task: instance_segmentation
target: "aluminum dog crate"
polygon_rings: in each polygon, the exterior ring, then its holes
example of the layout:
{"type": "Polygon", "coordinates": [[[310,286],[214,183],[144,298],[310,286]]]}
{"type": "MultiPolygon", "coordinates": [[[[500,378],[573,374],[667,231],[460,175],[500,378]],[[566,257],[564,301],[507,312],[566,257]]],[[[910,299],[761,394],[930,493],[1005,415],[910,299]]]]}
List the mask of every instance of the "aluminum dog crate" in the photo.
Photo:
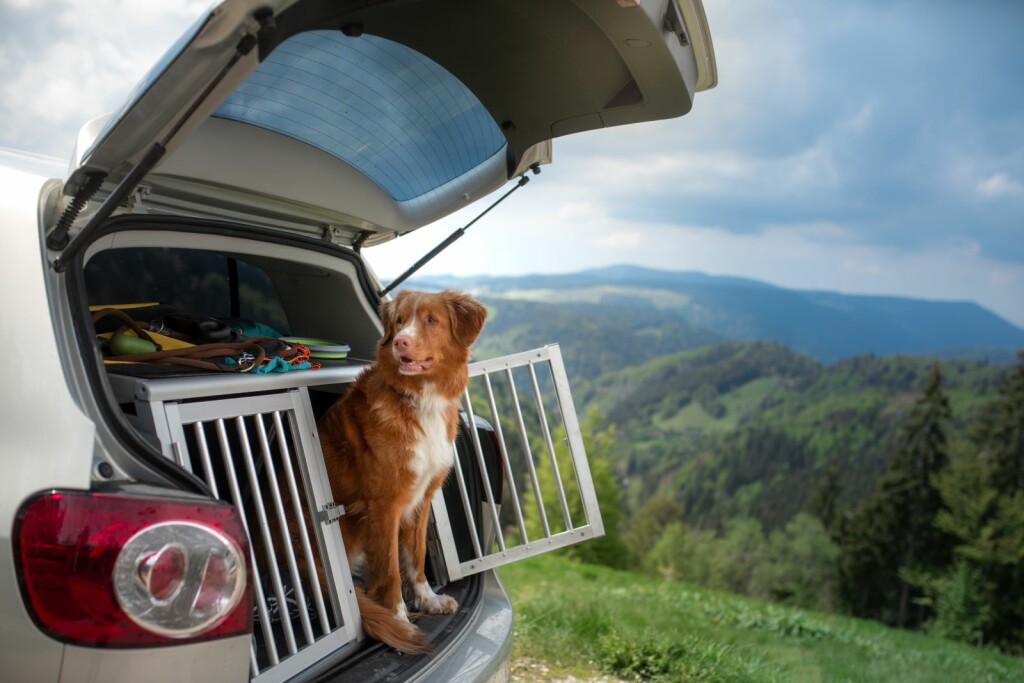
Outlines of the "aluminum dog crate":
{"type": "MultiPolygon", "coordinates": [[[[342,390],[366,366],[355,361],[311,371],[268,376],[222,375],[143,379],[112,374],[108,377],[119,403],[130,404],[138,429],[149,436],[166,456],[205,481],[213,493],[241,509],[251,542],[255,592],[254,637],[249,657],[253,681],[284,681],[325,658],[338,659],[363,636],[338,519],[345,510],[334,502],[326,473],[309,392],[318,389],[342,390]]],[[[442,581],[452,581],[520,559],[602,535],[603,525],[559,348],[555,345],[470,365],[470,384],[460,403],[469,424],[489,423],[489,429],[465,430],[472,435],[461,452],[456,446],[448,497],[441,490],[432,502],[431,557],[442,581]],[[500,465],[486,458],[482,438],[492,438],[500,465]],[[467,481],[466,472],[475,472],[480,482],[467,481]]]]}

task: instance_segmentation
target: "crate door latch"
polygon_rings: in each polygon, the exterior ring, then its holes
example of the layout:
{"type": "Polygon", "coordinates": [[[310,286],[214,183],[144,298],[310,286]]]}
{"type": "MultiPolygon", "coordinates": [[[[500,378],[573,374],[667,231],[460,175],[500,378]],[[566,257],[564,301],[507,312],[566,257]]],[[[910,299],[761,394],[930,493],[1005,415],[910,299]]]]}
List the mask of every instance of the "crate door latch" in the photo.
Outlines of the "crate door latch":
{"type": "Polygon", "coordinates": [[[338,505],[333,502],[329,502],[324,504],[317,514],[318,519],[325,525],[328,525],[337,522],[338,519],[345,514],[345,509],[344,505],[338,505]]]}

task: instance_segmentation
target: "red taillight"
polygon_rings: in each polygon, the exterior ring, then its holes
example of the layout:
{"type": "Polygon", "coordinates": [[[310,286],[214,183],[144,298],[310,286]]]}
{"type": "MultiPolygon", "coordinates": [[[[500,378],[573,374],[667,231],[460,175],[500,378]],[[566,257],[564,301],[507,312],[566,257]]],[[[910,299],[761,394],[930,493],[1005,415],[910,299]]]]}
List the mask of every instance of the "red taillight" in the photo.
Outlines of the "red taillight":
{"type": "Polygon", "coordinates": [[[54,637],[69,642],[110,647],[149,646],[211,639],[252,632],[252,614],[247,541],[234,508],[215,502],[198,502],[79,492],[47,492],[27,501],[18,512],[14,533],[19,576],[25,601],[38,626],[54,637]]]}

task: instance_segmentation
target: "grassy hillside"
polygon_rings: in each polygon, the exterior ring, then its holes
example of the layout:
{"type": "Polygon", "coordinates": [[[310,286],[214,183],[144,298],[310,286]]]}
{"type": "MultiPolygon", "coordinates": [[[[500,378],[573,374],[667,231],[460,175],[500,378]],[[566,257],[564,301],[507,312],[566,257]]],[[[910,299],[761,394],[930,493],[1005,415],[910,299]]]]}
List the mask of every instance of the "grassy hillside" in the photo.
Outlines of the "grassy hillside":
{"type": "MultiPolygon", "coordinates": [[[[514,661],[526,659],[543,661],[553,677],[570,673],[589,678],[605,673],[627,680],[738,682],[809,682],[830,681],[865,682],[1007,682],[1024,680],[1024,660],[918,634],[886,628],[877,623],[771,605],[736,596],[697,589],[691,585],[576,563],[550,554],[504,567],[500,572],[517,611],[514,661]]],[[[538,666],[516,680],[537,681],[538,666]]]]}

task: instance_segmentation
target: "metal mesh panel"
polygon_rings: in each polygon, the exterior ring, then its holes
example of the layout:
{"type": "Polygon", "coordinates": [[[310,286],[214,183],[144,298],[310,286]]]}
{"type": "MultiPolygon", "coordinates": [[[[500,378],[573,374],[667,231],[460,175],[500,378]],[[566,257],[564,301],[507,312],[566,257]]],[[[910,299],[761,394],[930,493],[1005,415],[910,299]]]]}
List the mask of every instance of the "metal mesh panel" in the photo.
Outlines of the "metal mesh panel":
{"type": "Polygon", "coordinates": [[[483,418],[490,427],[472,429],[467,449],[455,449],[455,494],[435,499],[433,508],[451,580],[604,534],[599,509],[559,347],[548,347],[470,365],[470,383],[462,402],[469,423],[481,425],[483,418]],[[471,537],[471,551],[456,546],[452,520],[464,518],[471,537]],[[462,507],[457,515],[449,508],[454,502],[462,507]]]}
{"type": "Polygon", "coordinates": [[[251,561],[255,596],[254,633],[250,656],[251,674],[261,680],[284,680],[356,637],[352,624],[351,583],[337,528],[320,511],[330,505],[329,489],[317,470],[322,458],[298,392],[164,406],[173,432],[177,432],[176,449],[184,465],[206,481],[215,495],[234,504],[243,514],[243,521],[251,542],[251,561]]]}

